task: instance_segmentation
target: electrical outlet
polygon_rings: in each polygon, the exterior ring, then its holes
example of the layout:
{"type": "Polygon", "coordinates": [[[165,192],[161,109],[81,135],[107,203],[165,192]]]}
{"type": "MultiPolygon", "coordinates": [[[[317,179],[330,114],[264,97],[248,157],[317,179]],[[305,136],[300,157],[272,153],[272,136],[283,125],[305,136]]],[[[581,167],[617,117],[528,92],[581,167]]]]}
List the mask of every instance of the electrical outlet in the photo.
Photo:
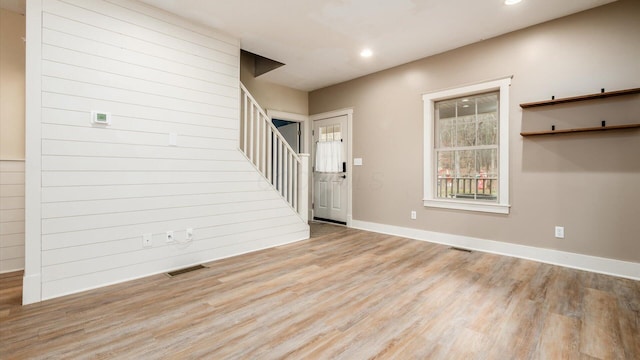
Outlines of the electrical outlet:
{"type": "Polygon", "coordinates": [[[144,234],[143,235],[143,247],[151,247],[152,245],[152,234],[150,233],[146,233],[144,234]]]}
{"type": "Polygon", "coordinates": [[[555,237],[561,239],[565,237],[564,234],[564,227],[560,226],[556,226],[555,229],[555,237]]]}
{"type": "Polygon", "coordinates": [[[413,219],[413,220],[417,219],[417,215],[416,211],[411,211],[411,219],[413,219]]]}
{"type": "Polygon", "coordinates": [[[172,231],[167,231],[166,234],[166,242],[169,243],[174,241],[174,232],[172,231]]]}
{"type": "Polygon", "coordinates": [[[187,228],[186,231],[186,241],[188,242],[193,241],[193,228],[187,228]]]}

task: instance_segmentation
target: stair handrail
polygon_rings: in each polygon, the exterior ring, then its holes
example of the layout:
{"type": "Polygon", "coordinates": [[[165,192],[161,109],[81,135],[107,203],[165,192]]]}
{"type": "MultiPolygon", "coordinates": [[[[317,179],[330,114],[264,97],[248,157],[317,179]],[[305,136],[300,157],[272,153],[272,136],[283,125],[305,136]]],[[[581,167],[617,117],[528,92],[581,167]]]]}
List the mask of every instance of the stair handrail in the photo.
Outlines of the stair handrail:
{"type": "Polygon", "coordinates": [[[283,143],[283,145],[287,148],[287,152],[291,153],[297,161],[300,161],[300,158],[298,154],[289,144],[286,140],[271,121],[271,117],[267,115],[265,111],[260,107],[258,103],[255,99],[242,83],[239,84],[243,92],[251,101],[253,105],[257,108],[259,112],[264,118],[270,120],[266,124],[270,129],[274,135],[280,139],[283,143]]]}
{"type": "Polygon", "coordinates": [[[308,198],[309,154],[298,154],[291,146],[273,123],[271,118],[262,108],[244,85],[240,82],[241,136],[239,140],[242,142],[241,150],[256,169],[282,197],[301,218],[305,223],[308,219],[308,198]],[[277,155],[272,157],[275,148],[277,155]]]}

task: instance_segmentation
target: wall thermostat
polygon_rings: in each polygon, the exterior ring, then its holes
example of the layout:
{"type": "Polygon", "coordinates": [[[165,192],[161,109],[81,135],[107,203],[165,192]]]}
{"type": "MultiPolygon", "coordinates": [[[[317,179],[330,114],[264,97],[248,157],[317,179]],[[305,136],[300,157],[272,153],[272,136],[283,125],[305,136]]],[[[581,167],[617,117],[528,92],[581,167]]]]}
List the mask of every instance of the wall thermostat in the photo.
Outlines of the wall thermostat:
{"type": "Polygon", "coordinates": [[[109,126],[110,124],[111,126],[111,114],[107,112],[96,111],[92,111],[91,114],[91,120],[92,124],[109,126]]]}

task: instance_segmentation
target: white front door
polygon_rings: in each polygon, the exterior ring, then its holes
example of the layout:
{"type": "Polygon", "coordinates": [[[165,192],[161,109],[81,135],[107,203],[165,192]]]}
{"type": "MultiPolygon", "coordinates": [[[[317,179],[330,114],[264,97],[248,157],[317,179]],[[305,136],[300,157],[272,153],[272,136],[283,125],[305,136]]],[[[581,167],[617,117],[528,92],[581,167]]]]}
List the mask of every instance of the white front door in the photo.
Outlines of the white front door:
{"type": "Polygon", "coordinates": [[[348,136],[347,115],[334,117],[314,121],[313,128],[314,155],[312,161],[314,168],[313,174],[314,192],[314,219],[341,223],[346,224],[347,220],[347,193],[348,189],[347,172],[347,146],[348,136]],[[321,146],[331,143],[339,148],[339,154],[329,159],[320,159],[320,161],[330,162],[329,170],[317,167],[318,155],[322,156],[325,151],[319,148],[319,142],[321,146]]]}

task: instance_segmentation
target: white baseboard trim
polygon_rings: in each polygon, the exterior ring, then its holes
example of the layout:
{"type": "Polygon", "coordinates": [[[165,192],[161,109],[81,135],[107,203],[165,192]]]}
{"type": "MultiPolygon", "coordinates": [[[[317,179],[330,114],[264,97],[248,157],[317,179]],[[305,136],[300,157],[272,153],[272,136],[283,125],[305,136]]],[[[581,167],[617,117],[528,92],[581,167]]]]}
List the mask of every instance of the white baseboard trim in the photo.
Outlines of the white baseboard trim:
{"type": "Polygon", "coordinates": [[[351,224],[352,228],[424,241],[458,247],[473,250],[525,259],[587,271],[636,280],[640,280],[640,263],[631,262],[548,249],[515,244],[483,239],[429,231],[356,220],[352,220],[351,224]]]}
{"type": "MultiPolygon", "coordinates": [[[[281,242],[268,246],[261,247],[249,250],[218,257],[202,260],[195,262],[182,264],[178,266],[170,267],[130,277],[109,282],[101,283],[97,285],[74,290],[69,292],[57,293],[53,295],[48,295],[42,296],[38,293],[38,300],[31,301],[30,303],[44,301],[60,297],[97,289],[130,281],[137,280],[148,277],[194,266],[212,262],[268,249],[275,248],[310,239],[310,229],[308,228],[303,234],[302,236],[295,236],[285,239],[281,242]]],[[[40,273],[37,278],[39,290],[40,288],[40,273]]],[[[24,279],[23,285],[26,290],[26,276],[24,279]]],[[[29,304],[24,302],[24,293],[23,296],[23,305],[29,304]]]]}
{"type": "Polygon", "coordinates": [[[22,268],[7,269],[0,271],[0,274],[4,274],[14,272],[23,271],[24,269],[24,267],[20,267],[22,268]]]}
{"type": "Polygon", "coordinates": [[[23,291],[22,304],[26,305],[42,301],[41,296],[42,291],[41,286],[41,274],[39,273],[37,274],[25,275],[23,278],[23,291]]]}

